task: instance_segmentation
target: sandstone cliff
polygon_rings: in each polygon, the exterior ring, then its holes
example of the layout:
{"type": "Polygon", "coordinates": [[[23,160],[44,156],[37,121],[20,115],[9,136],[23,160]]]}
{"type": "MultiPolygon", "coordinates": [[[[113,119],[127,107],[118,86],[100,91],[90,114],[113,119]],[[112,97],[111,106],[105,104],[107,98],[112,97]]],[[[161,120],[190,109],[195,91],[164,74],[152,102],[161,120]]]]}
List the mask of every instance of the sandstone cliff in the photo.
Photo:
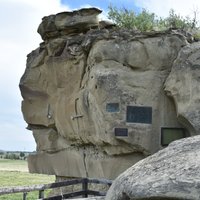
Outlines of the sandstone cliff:
{"type": "Polygon", "coordinates": [[[185,35],[178,31],[172,31],[145,33],[139,33],[135,31],[118,29],[107,23],[99,23],[98,15],[101,11],[94,8],[70,12],[65,12],[43,18],[38,30],[44,41],[39,48],[31,52],[28,56],[26,70],[20,81],[20,87],[23,99],[22,104],[22,111],[29,128],[33,133],[37,146],[37,154],[28,158],[30,172],[53,174],[57,176],[74,177],[97,177],[114,178],[120,173],[138,161],[164,147],[171,141],[196,134],[199,129],[199,119],[200,115],[198,109],[200,102],[199,93],[200,89],[199,82],[199,69],[200,63],[199,59],[200,43],[189,44],[185,35]]]}

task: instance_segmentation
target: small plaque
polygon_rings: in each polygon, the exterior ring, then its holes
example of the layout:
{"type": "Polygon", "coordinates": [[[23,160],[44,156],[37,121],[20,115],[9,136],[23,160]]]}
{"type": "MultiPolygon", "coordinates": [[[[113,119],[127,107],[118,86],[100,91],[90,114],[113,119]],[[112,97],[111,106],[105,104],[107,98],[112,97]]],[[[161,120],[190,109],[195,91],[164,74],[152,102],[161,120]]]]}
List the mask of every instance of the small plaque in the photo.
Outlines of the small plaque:
{"type": "Polygon", "coordinates": [[[152,107],[133,106],[127,106],[126,121],[130,123],[140,123],[151,124],[152,122],[152,107]]]}
{"type": "Polygon", "coordinates": [[[127,137],[128,135],[128,129],[126,128],[115,128],[115,136],[118,137],[127,137]]]}
{"type": "Polygon", "coordinates": [[[106,111],[109,112],[119,112],[119,103],[107,103],[106,107],[106,111]]]}
{"type": "Polygon", "coordinates": [[[171,143],[173,141],[183,138],[187,137],[186,133],[184,128],[174,128],[166,127],[162,127],[161,130],[161,145],[164,146],[168,146],[170,142],[171,143]]]}

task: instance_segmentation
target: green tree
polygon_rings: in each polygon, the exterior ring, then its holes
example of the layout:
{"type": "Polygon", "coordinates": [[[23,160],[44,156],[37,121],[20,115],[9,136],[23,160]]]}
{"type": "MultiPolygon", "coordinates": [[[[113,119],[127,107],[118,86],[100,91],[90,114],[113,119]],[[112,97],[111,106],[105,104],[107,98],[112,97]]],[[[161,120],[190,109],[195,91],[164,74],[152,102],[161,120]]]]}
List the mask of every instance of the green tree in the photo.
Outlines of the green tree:
{"type": "Polygon", "coordinates": [[[155,14],[148,11],[144,9],[139,13],[135,13],[134,11],[126,9],[126,8],[121,9],[117,9],[117,8],[111,5],[109,7],[108,18],[112,20],[117,26],[126,28],[131,29],[136,29],[141,31],[162,30],[168,29],[171,28],[189,30],[193,29],[197,29],[197,11],[194,11],[194,15],[193,19],[192,19],[188,17],[182,17],[182,16],[178,14],[172,9],[169,12],[169,16],[166,18],[158,18],[155,14]]]}
{"type": "Polygon", "coordinates": [[[185,17],[185,18],[181,16],[178,13],[177,15],[173,9],[172,8],[169,12],[169,18],[168,16],[165,20],[166,25],[164,26],[171,28],[187,29],[191,29],[192,27],[195,28],[194,24],[193,23],[192,19],[188,18],[190,17],[185,17]]]}
{"type": "Polygon", "coordinates": [[[147,10],[143,9],[143,11],[136,16],[135,23],[136,23],[135,26],[138,30],[144,31],[153,30],[156,24],[156,15],[153,13],[148,12],[147,10]]]}
{"type": "Polygon", "coordinates": [[[111,4],[108,8],[109,8],[108,17],[110,19],[120,27],[130,28],[134,28],[135,24],[135,12],[130,10],[124,9],[126,8],[120,9],[118,10],[117,8],[112,6],[111,4]]]}
{"type": "Polygon", "coordinates": [[[8,159],[15,160],[20,159],[19,155],[18,155],[15,153],[6,153],[5,157],[3,158],[8,159]]]}
{"type": "Polygon", "coordinates": [[[25,157],[25,153],[24,152],[20,152],[20,157],[25,157]]]}
{"type": "Polygon", "coordinates": [[[147,10],[143,9],[141,13],[137,14],[134,11],[126,9],[127,8],[119,9],[119,10],[111,5],[109,7],[108,18],[112,20],[117,26],[126,28],[130,29],[135,28],[135,29],[143,31],[152,30],[154,26],[156,23],[155,14],[153,13],[148,12],[147,10]]]}

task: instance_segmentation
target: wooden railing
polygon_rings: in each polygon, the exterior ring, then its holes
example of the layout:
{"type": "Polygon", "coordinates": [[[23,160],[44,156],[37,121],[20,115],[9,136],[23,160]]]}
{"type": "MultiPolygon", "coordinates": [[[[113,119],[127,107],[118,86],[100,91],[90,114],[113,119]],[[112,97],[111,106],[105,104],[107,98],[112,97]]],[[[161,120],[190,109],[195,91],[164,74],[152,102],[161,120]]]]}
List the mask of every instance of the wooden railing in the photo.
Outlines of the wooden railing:
{"type": "Polygon", "coordinates": [[[10,194],[15,193],[23,193],[23,195],[22,199],[25,200],[27,199],[27,196],[28,192],[39,191],[38,199],[45,200],[61,200],[69,198],[81,196],[87,199],[88,195],[97,196],[105,196],[106,194],[106,192],[97,191],[93,190],[90,190],[88,184],[90,183],[97,184],[101,184],[109,186],[109,188],[112,183],[112,181],[111,180],[103,179],[95,179],[87,178],[83,178],[81,179],[77,179],[69,180],[61,182],[57,182],[49,184],[39,185],[14,187],[6,188],[0,188],[0,195],[10,194]],[[44,195],[45,190],[50,189],[59,188],[68,186],[72,185],[76,185],[78,184],[82,184],[82,190],[70,193],[66,193],[55,196],[45,198],[44,195]]]}

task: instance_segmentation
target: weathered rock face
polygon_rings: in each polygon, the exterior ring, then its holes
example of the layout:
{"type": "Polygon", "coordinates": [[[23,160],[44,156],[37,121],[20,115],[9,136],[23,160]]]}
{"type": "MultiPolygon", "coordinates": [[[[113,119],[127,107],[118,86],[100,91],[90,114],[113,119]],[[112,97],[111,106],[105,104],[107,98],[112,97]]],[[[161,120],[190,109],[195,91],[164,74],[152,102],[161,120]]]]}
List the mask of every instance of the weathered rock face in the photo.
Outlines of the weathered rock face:
{"type": "Polygon", "coordinates": [[[200,112],[199,108],[200,104],[200,50],[200,43],[192,43],[194,44],[188,45],[181,50],[178,57],[174,63],[172,70],[169,76],[166,81],[165,86],[165,90],[169,96],[173,97],[176,107],[178,120],[183,123],[188,129],[192,133],[197,134],[200,130],[200,112]]]}
{"type": "Polygon", "coordinates": [[[51,15],[42,19],[42,22],[38,28],[38,32],[44,40],[48,39],[49,38],[53,38],[60,37],[64,35],[73,35],[86,32],[92,28],[97,28],[99,23],[97,16],[102,12],[102,11],[96,8],[91,8],[89,9],[81,9],[76,11],[70,12],[65,12],[59,13],[55,15],[51,15]]]}
{"type": "MultiPolygon", "coordinates": [[[[172,66],[182,48],[189,44],[183,34],[168,32],[142,34],[132,31],[113,29],[109,24],[109,29],[102,28],[92,29],[97,26],[96,16],[100,11],[96,9],[84,9],[79,12],[57,14],[44,18],[38,30],[44,40],[40,47],[28,55],[26,70],[20,81],[20,87],[23,98],[22,109],[25,120],[32,131],[37,144],[37,154],[29,157],[29,168],[30,172],[53,174],[58,176],[79,177],[97,177],[114,178],[123,171],[148,155],[158,151],[163,145],[167,145],[170,141],[197,133],[193,132],[191,119],[185,116],[186,125],[177,116],[176,107],[182,99],[174,98],[178,102],[175,107],[173,99],[167,96],[163,88],[173,97],[170,81],[176,79],[171,74],[178,63],[172,66]]],[[[173,91],[182,92],[173,85],[173,91]]],[[[199,87],[196,85],[196,92],[199,87]]],[[[194,115],[190,112],[189,116],[194,115]]]]}
{"type": "Polygon", "coordinates": [[[167,199],[200,200],[200,177],[199,173],[200,169],[200,136],[195,136],[193,137],[187,138],[173,142],[168,147],[141,161],[140,161],[120,175],[114,182],[111,187],[107,194],[106,199],[109,200],[115,200],[144,199],[167,199]]]}

